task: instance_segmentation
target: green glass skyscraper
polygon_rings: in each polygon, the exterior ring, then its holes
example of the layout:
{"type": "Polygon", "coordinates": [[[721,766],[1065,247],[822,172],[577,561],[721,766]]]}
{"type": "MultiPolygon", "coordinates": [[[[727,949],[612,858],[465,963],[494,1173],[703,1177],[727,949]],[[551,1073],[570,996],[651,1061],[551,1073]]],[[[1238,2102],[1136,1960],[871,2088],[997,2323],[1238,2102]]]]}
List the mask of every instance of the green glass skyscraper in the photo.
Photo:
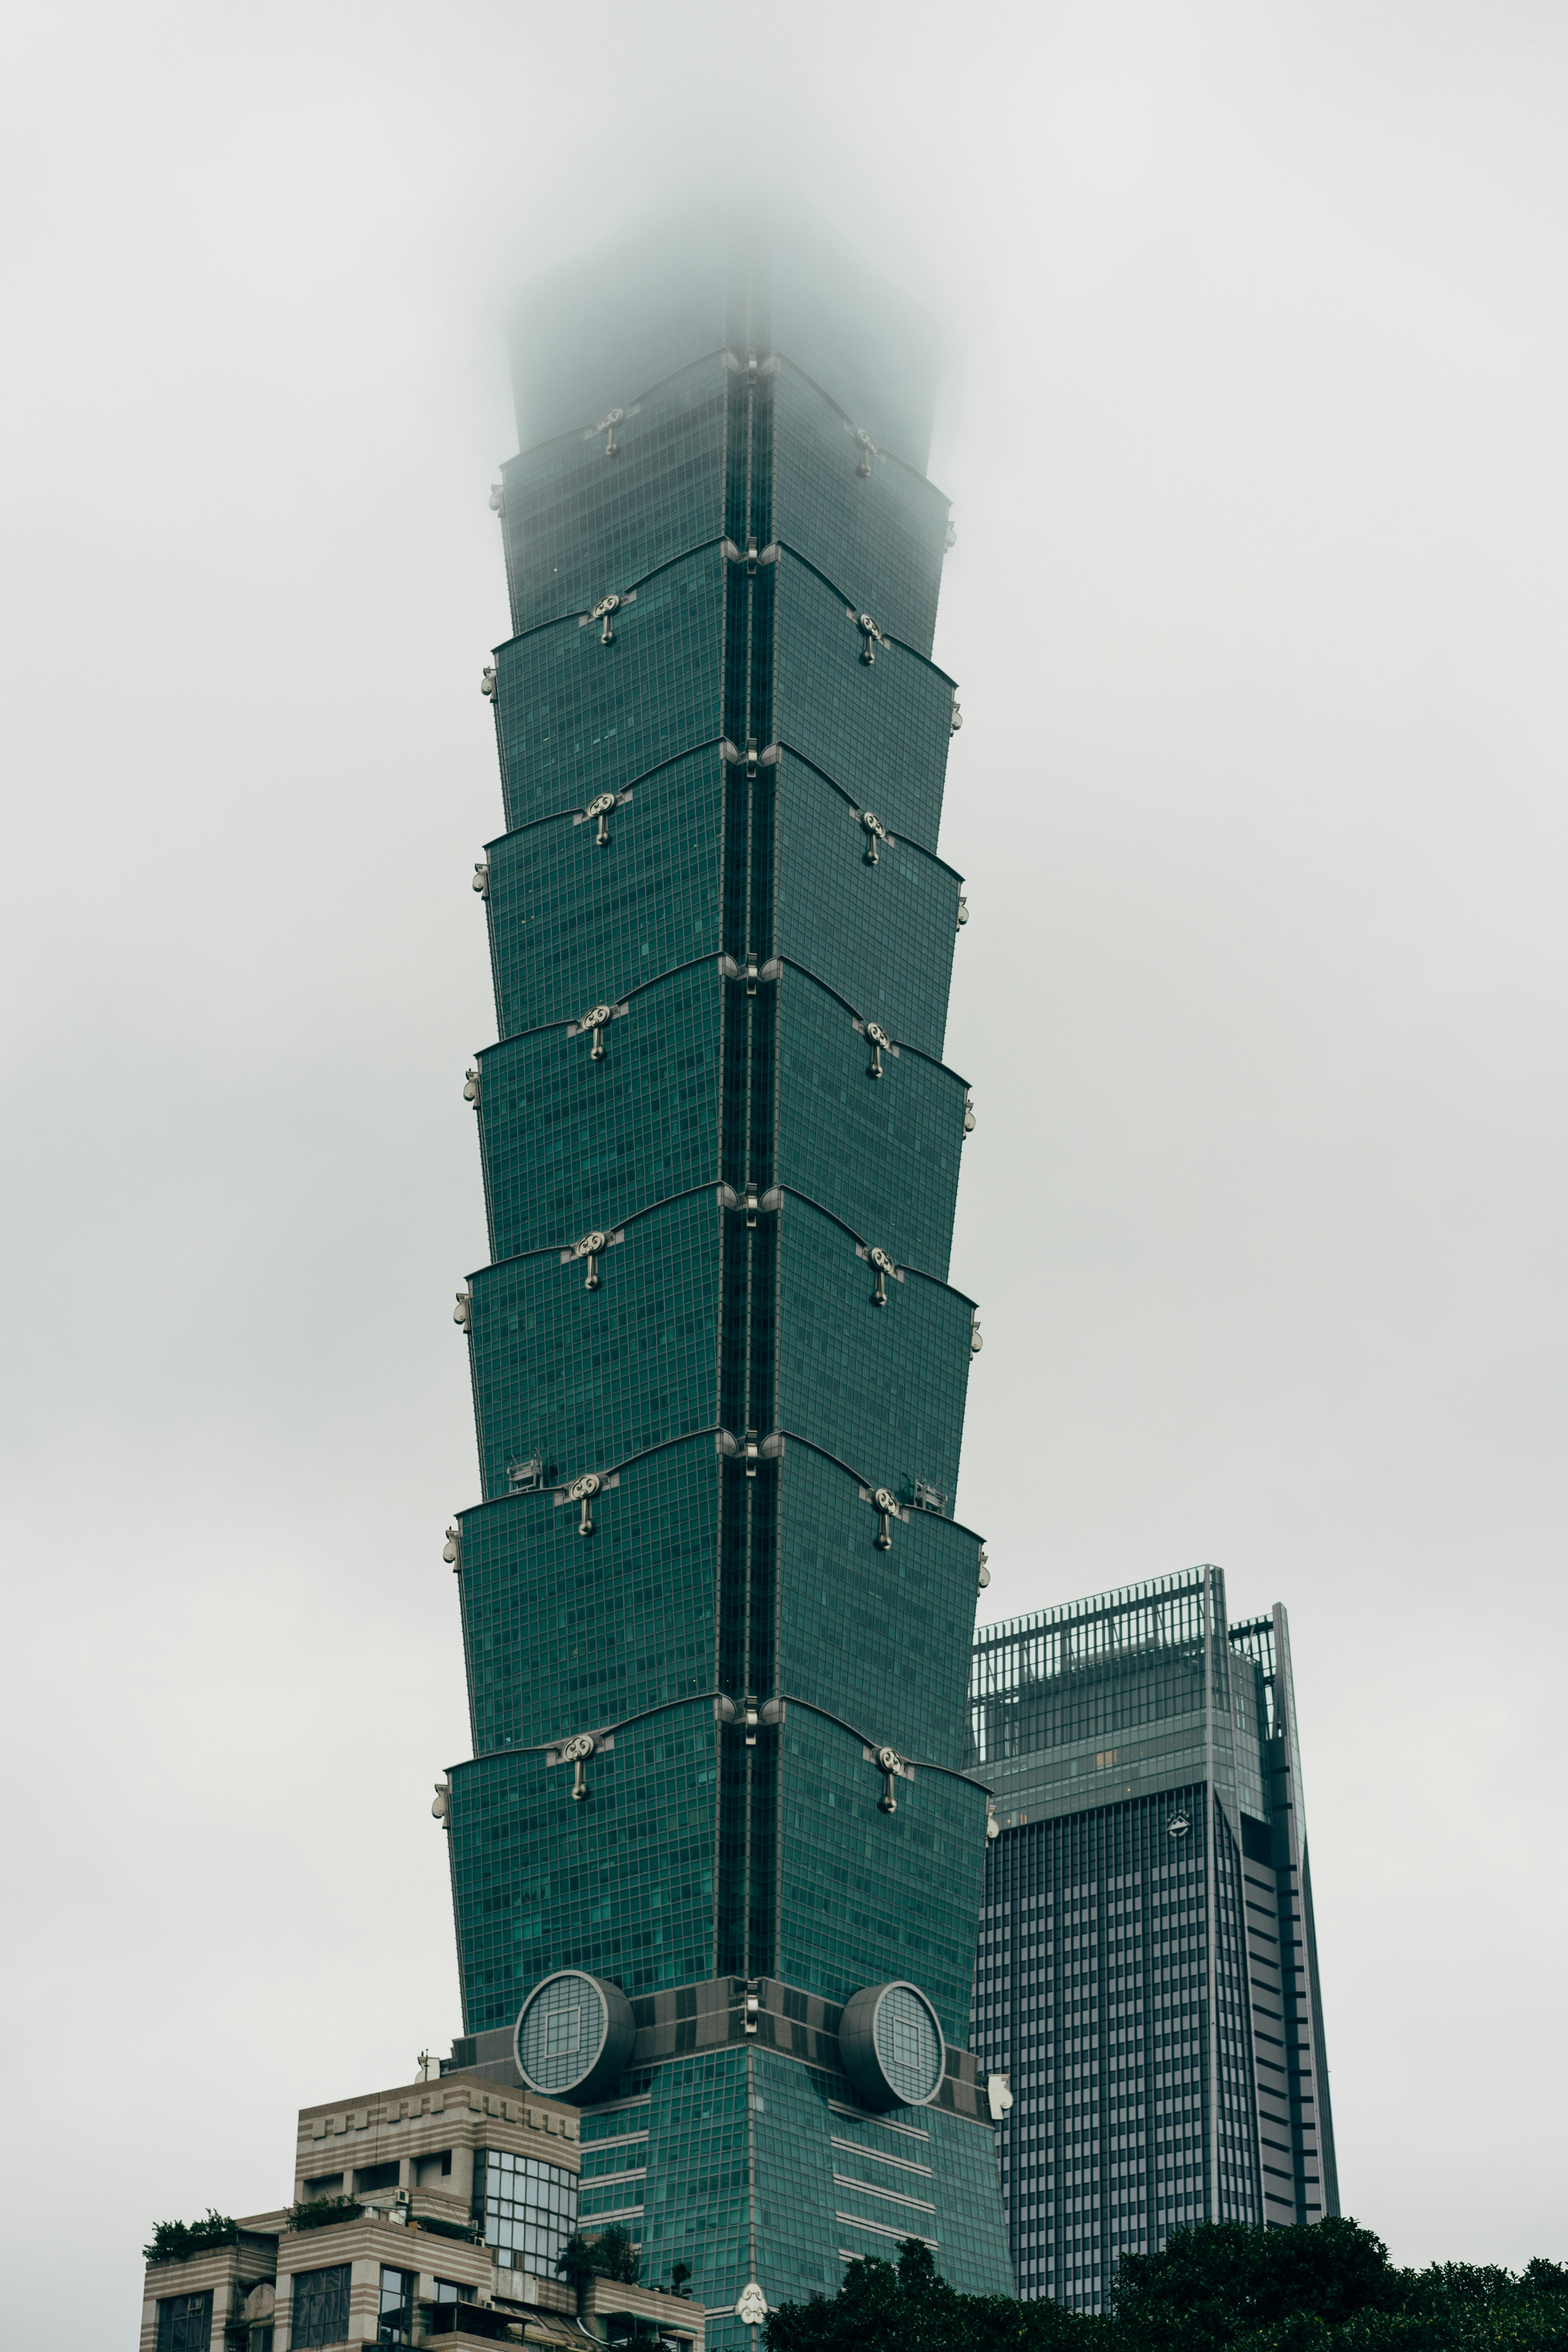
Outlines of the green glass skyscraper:
{"type": "Polygon", "coordinates": [[[961,878],[936,854],[955,691],[931,656],[949,508],[925,476],[936,352],[921,324],[841,258],[801,238],[692,232],[608,252],[536,287],[517,313],[512,355],[521,446],[498,487],[514,630],[489,668],[507,825],[475,873],[487,902],[499,1035],[472,1070],[492,1257],[458,1297],[471,1358],[483,1494],[454,1529],[475,1757],[451,1771],[446,1802],[466,2029],[457,2057],[583,2107],[582,2226],[624,2223],[653,2283],[687,2262],[715,2344],[744,2343],[764,2305],[836,2288],[846,2260],[921,2236],[958,2287],[1012,2291],[985,2084],[964,2049],[988,1822],[985,1791],[963,1771],[965,1698],[981,1544],[952,1514],[975,1309],[947,1276],[969,1093],[942,1055],[961,878]]]}

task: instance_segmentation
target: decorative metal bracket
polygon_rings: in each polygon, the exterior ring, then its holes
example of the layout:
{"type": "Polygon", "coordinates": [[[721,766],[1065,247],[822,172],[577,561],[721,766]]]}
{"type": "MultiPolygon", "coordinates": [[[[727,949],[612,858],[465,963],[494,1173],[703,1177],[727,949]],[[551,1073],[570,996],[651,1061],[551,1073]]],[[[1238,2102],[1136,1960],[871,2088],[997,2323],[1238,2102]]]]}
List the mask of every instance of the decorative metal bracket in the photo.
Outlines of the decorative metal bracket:
{"type": "Polygon", "coordinates": [[[721,551],[729,562],[744,563],[748,576],[755,576],[760,567],[776,563],[782,551],[775,541],[760,547],[755,534],[749,534],[743,550],[727,537],[721,541],[721,551]]]}
{"type": "Polygon", "coordinates": [[[595,1523],[592,1515],[592,1499],[601,1491],[601,1481],[597,1474],[588,1473],[572,1482],[566,1491],[566,1501],[580,1505],[581,1510],[578,1530],[580,1537],[591,1537],[595,1530],[595,1523]]]}
{"type": "Polygon", "coordinates": [[[579,628],[596,623],[603,623],[599,643],[603,646],[611,646],[615,641],[613,623],[614,614],[637,599],[636,589],[621,593],[612,592],[600,598],[586,614],[579,615],[579,628]]]}
{"type": "Polygon", "coordinates": [[[477,1111],[480,1103],[481,1088],[480,1074],[477,1066],[472,1066],[466,1071],[463,1090],[463,1097],[477,1111]]]}
{"type": "Polygon", "coordinates": [[[470,1290],[465,1289],[456,1293],[456,1303],[453,1312],[453,1322],[465,1330],[471,1328],[472,1314],[472,1295],[470,1290]]]}
{"type": "Polygon", "coordinates": [[[980,1328],[980,1319],[977,1311],[972,1314],[970,1349],[973,1356],[982,1351],[984,1343],[980,1328]]]}
{"type": "Polygon", "coordinates": [[[889,1254],[879,1246],[874,1246],[865,1253],[875,1274],[875,1282],[871,1303],[879,1307],[887,1305],[887,1282],[889,1277],[901,1282],[905,1278],[889,1254]]]}
{"type": "Polygon", "coordinates": [[[956,544],[958,536],[955,523],[951,516],[945,525],[943,544],[945,551],[951,551],[956,544]]]}
{"type": "Polygon", "coordinates": [[[573,826],[596,821],[595,846],[609,846],[611,838],[608,827],[608,818],[613,810],[628,803],[634,795],[630,791],[620,793],[610,791],[595,795],[582,811],[574,814],[573,826]]]}
{"type": "Polygon", "coordinates": [[[964,1097],[964,1112],[963,1131],[966,1136],[973,1131],[976,1124],[972,1092],[966,1087],[964,1097]]]}
{"type": "Polygon", "coordinates": [[[629,1011],[629,1004],[624,1002],[620,1003],[602,1003],[592,1007],[574,1023],[568,1024],[568,1035],[574,1035],[592,1031],[591,1058],[596,1061],[605,1058],[603,1032],[613,1019],[625,1015],[629,1011]]]}
{"type": "Polygon", "coordinates": [[[872,811],[867,809],[861,813],[860,822],[868,835],[864,862],[875,866],[879,862],[878,841],[891,846],[893,838],[872,811]]]}
{"type": "Polygon", "coordinates": [[[728,764],[744,764],[748,780],[754,779],[760,767],[777,763],[781,756],[781,747],[775,742],[759,750],[754,738],[749,738],[743,752],[728,738],[721,740],[720,750],[721,759],[728,764]]]}
{"type": "Polygon", "coordinates": [[[589,1794],[585,1772],[587,1759],[595,1753],[596,1741],[591,1733],[582,1733],[562,1742],[559,1751],[559,1760],[574,1766],[574,1780],[571,1795],[574,1801],[584,1801],[589,1794]]]}
{"type": "Polygon", "coordinates": [[[863,428],[853,428],[855,440],[858,446],[858,460],[856,471],[859,478],[869,478],[872,471],[872,460],[881,455],[870,434],[863,428]]]}
{"type": "Polygon", "coordinates": [[[884,1049],[895,1054],[897,1050],[887,1034],[877,1022],[869,1021],[865,1025],[865,1034],[872,1048],[872,1059],[868,1066],[868,1076],[879,1080],[883,1075],[881,1057],[884,1049]]]}
{"type": "Polygon", "coordinates": [[[958,905],[955,928],[961,929],[966,925],[970,918],[966,896],[960,895],[958,905]]]}
{"type": "Polygon", "coordinates": [[[447,1526],[442,1554],[443,1560],[451,1566],[454,1573],[460,1573],[461,1560],[461,1530],[455,1523],[447,1526]]]}
{"type": "Polygon", "coordinates": [[[619,453],[619,446],[615,437],[615,428],[626,421],[627,416],[637,413],[640,404],[635,404],[628,409],[616,406],[609,409],[595,426],[584,429],[583,437],[586,440],[595,438],[602,434],[605,436],[605,456],[611,458],[619,453]]]}
{"type": "Polygon", "coordinates": [[[908,1524],[910,1511],[900,1504],[896,1496],[889,1489],[879,1486],[874,1490],[862,1486],[860,1490],[861,1498],[869,1502],[879,1515],[879,1524],[875,1546],[879,1549],[891,1550],[890,1523],[895,1517],[908,1524]]]}
{"type": "Polygon", "coordinates": [[[884,1745],[874,1748],[863,1746],[863,1759],[875,1763],[883,1779],[883,1790],[879,1801],[879,1810],[890,1814],[898,1810],[897,1799],[893,1785],[895,1779],[914,1780],[914,1767],[891,1746],[884,1745]]]}
{"type": "Polygon", "coordinates": [[[590,1292],[600,1287],[598,1259],[607,1249],[624,1241],[624,1230],[603,1230],[595,1229],[582,1236],[574,1245],[560,1252],[559,1263],[564,1265],[586,1259],[587,1270],[584,1287],[590,1292]]]}
{"type": "Polygon", "coordinates": [[[759,1437],[755,1429],[747,1429],[736,1450],[744,1462],[746,1477],[755,1478],[759,1460],[781,1458],[784,1451],[785,1441],[783,1431],[775,1430],[759,1437]]]}
{"type": "Polygon", "coordinates": [[[884,635],[869,613],[846,608],[846,616],[860,632],[862,641],[860,654],[861,662],[868,667],[875,663],[877,646],[886,647],[889,641],[884,635]]]}
{"type": "Polygon", "coordinates": [[[449,1814],[450,1798],[450,1780],[445,1779],[434,1785],[435,1793],[430,1810],[433,1817],[439,1822],[446,1822],[449,1814]]]}
{"type": "Polygon", "coordinates": [[[504,519],[506,512],[506,502],[504,486],[501,482],[493,483],[490,488],[489,501],[490,510],[500,518],[504,519]]]}
{"type": "Polygon", "coordinates": [[[488,860],[475,861],[471,887],[487,901],[489,896],[490,870],[488,860]]]}
{"type": "Polygon", "coordinates": [[[494,665],[486,665],[481,671],[481,693],[493,702],[496,698],[498,688],[497,671],[494,665]]]}
{"type": "Polygon", "coordinates": [[[992,1580],[988,1564],[988,1557],[985,1546],[982,1543],[978,1549],[977,1580],[978,1589],[984,1590],[992,1580]]]}
{"type": "Polygon", "coordinates": [[[605,1475],[589,1473],[553,1491],[554,1507],[575,1505],[580,1507],[579,1535],[585,1538],[594,1535],[595,1526],[591,1507],[593,1497],[612,1492],[620,1483],[618,1472],[605,1475]]]}
{"type": "Polygon", "coordinates": [[[987,1799],[986,1811],[985,1835],[988,1843],[1001,1837],[1002,1826],[995,1814],[994,1799],[987,1799]]]}
{"type": "Polygon", "coordinates": [[[955,690],[953,695],[950,720],[950,734],[956,734],[963,727],[963,716],[955,690]]]}

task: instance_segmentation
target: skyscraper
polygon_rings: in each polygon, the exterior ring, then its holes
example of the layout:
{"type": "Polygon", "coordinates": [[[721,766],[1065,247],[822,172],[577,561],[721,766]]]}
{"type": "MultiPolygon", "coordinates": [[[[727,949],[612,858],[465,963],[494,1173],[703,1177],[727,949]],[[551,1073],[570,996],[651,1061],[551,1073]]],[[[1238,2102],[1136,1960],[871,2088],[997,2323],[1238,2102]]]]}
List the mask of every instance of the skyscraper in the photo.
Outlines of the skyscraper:
{"type": "Polygon", "coordinates": [[[626,2226],[653,2281],[685,2261],[716,2345],[745,2342],[766,2305],[837,2286],[845,2261],[921,2235],[957,2286],[1011,2291],[985,2086],[965,2045],[988,1808],[963,1766],[965,1691],[982,1546],[952,1512],[976,1312],[947,1274],[969,1090],[942,1054],[961,880],[937,851],[955,688],[931,657],[949,505],[924,475],[937,356],[926,328],[846,258],[800,237],[695,230],[608,252],[538,286],[518,310],[512,353],[521,446],[498,488],[514,633],[489,667],[506,824],[474,874],[487,906],[499,1034],[471,1069],[492,1257],[458,1298],[471,1359],[482,1495],[453,1528],[475,1754],[443,1786],[466,2028],[457,2059],[582,2108],[581,2224],[626,2226]]]}
{"type": "Polygon", "coordinates": [[[995,1788],[1001,1833],[988,1858],[973,1994],[973,2043],[987,2064],[1008,2071],[1016,2098],[996,2136],[1020,2292],[1099,2309],[1121,2253],[1158,2249],[1172,2228],[1204,2220],[1310,2224],[1339,2210],[1287,1612],[1226,1626],[1224,1571],[1208,1566],[978,1629],[973,1646],[970,1760],[995,1788]]]}

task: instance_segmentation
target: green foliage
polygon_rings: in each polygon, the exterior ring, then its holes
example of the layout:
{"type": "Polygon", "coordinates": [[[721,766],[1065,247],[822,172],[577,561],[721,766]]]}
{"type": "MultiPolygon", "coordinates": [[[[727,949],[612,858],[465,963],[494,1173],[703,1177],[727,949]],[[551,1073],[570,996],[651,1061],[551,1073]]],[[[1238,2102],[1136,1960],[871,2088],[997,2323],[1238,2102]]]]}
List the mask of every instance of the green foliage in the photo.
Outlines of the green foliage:
{"type": "Polygon", "coordinates": [[[689,2297],[689,2282],[693,2274],[691,2267],[683,2261],[678,2260],[671,2265],[670,2277],[670,2293],[677,2297],[689,2297]]]}
{"type": "Polygon", "coordinates": [[[640,2259],[633,2241],[623,2226],[612,2225],[590,2244],[594,2266],[600,2275],[621,2284],[636,2285],[639,2281],[640,2259]]]}
{"type": "Polygon", "coordinates": [[[233,2219],[209,2209],[205,2219],[193,2223],[167,2221],[155,2224],[151,2242],[142,2248],[143,2259],[150,2264],[184,2261],[211,2247],[236,2243],[237,2225],[233,2219]]]}
{"type": "Polygon", "coordinates": [[[480,2236],[479,2229],[473,2223],[450,2220],[432,2214],[418,2214],[415,2218],[418,2229],[435,2234],[468,2242],[477,2242],[480,2236]]]}
{"type": "Polygon", "coordinates": [[[851,2263],[836,2299],[815,2296],[805,2305],[785,2304],[769,2315],[763,2332],[768,2352],[1050,2352],[1058,2346],[1109,2347],[1108,2322],[1069,2314],[1047,2301],[1021,2303],[1011,2297],[959,2294],[942,2279],[924,2242],[911,2237],[900,2249],[898,2267],[874,2258],[851,2263]]]}
{"type": "Polygon", "coordinates": [[[942,2281],[923,2242],[905,2240],[897,2266],[870,2259],[850,2264],[837,2297],[782,2305],[765,2323],[766,2352],[1049,2352],[1069,2345],[1086,2352],[1568,2352],[1568,2266],[1537,2259],[1520,2275],[1498,2269],[1448,2263],[1416,2272],[1394,2269],[1381,2241],[1351,2220],[1331,2219],[1311,2228],[1268,2231],[1223,2222],[1175,2232],[1160,2253],[1123,2260],[1108,2317],[1072,2314],[1049,2302],[958,2294],[942,2281]]]}
{"type": "Polygon", "coordinates": [[[360,2218],[363,2209],[359,2200],[351,2196],[334,2195],[298,2203],[289,2210],[289,2227],[300,2231],[324,2227],[360,2218]]]}
{"type": "Polygon", "coordinates": [[[1331,2218],[1311,2228],[1268,2230],[1226,2221],[1175,2231],[1159,2253],[1124,2256],[1112,2294],[1119,2340],[1154,2352],[1199,2346],[1218,2347],[1252,2340],[1258,2331],[1310,2319],[1331,2328],[1366,2310],[1393,2310],[1400,2301],[1400,2274],[1391,2267],[1384,2242],[1352,2221],[1331,2218]]]}

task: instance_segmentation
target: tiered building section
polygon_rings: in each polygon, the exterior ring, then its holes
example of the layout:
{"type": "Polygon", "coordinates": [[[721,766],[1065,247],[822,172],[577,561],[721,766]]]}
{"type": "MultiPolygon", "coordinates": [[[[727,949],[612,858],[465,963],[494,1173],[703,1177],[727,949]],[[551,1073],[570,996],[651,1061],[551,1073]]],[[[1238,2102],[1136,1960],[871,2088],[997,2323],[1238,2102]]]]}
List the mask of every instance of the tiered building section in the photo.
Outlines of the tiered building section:
{"type": "Polygon", "coordinates": [[[1203,1567],[981,1629],[974,1643],[971,1763],[994,1785],[1001,1833],[989,1856],[973,2001],[974,2045],[990,2064],[1009,2070],[1016,2102],[996,2135],[1020,2290],[1100,2309],[1121,2252],[1156,2250],[1174,2229],[1204,2220],[1304,2225],[1340,2210],[1286,1612],[1227,1627],[1223,1571],[1203,1567]]]}
{"type": "Polygon", "coordinates": [[[952,1515],[975,1307],[948,1278],[955,1193],[972,1104],[942,1051],[961,880],[937,852],[955,690],[931,654],[949,509],[924,472],[934,353],[891,301],[798,249],[706,251],[661,252],[586,265],[524,305],[514,352],[522,447],[498,488],[514,630],[489,669],[506,820],[474,877],[487,902],[499,1034],[471,1072],[492,1254],[458,1301],[470,1351],[483,1495],[454,1528],[475,1752],[444,1787],[467,2031],[458,2056],[583,2109],[583,2222],[619,2221],[640,2243],[646,2279],[689,2263],[715,2344],[744,2341],[766,2304],[837,2287],[845,2261],[921,2235],[957,2286],[1011,2290],[985,2091],[964,2045],[987,1827],[985,1790],[963,1770],[965,1690],[982,1545],[952,1515]]]}

